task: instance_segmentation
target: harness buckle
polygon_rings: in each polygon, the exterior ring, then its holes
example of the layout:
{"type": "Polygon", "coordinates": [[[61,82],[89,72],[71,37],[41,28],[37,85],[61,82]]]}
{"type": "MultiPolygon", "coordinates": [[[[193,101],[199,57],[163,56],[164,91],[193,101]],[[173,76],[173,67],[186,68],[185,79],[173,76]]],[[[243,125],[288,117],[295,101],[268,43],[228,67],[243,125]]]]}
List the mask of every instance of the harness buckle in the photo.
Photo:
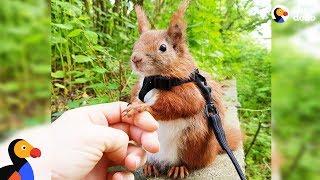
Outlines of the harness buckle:
{"type": "Polygon", "coordinates": [[[214,106],[213,102],[206,104],[205,109],[205,113],[208,118],[210,115],[214,115],[217,114],[217,111],[215,107],[214,106]]]}

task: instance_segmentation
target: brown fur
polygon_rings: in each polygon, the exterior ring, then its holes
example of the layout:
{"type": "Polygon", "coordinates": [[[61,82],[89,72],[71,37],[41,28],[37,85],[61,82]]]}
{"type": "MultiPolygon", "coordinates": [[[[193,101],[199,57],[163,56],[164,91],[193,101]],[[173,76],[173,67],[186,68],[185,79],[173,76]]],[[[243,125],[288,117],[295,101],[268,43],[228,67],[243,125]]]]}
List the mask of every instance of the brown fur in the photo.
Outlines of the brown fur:
{"type": "Polygon", "coordinates": [[[135,6],[135,10],[137,15],[138,23],[138,29],[140,33],[142,33],[150,29],[150,25],[148,21],[147,17],[144,12],[141,8],[140,6],[135,6]]]}
{"type": "MultiPolygon", "coordinates": [[[[191,126],[184,130],[181,140],[182,147],[179,152],[180,163],[191,169],[201,168],[213,162],[217,154],[222,151],[211,129],[208,125],[207,120],[204,116],[204,108],[205,102],[199,90],[194,83],[187,83],[176,87],[168,91],[159,91],[156,102],[147,109],[158,121],[173,121],[179,118],[185,118],[192,119],[191,126]]],[[[140,7],[136,7],[136,11],[139,25],[139,31],[141,34],[133,49],[132,59],[137,58],[143,60],[138,63],[132,63],[133,68],[141,77],[140,81],[142,81],[144,76],[161,75],[169,77],[187,78],[196,67],[193,59],[187,47],[185,31],[186,29],[186,24],[183,18],[184,13],[187,7],[187,1],[180,6],[176,13],[172,16],[168,30],[149,30],[147,19],[143,11],[140,7]],[[161,44],[165,44],[167,48],[167,52],[160,52],[158,49],[161,44]]],[[[223,126],[225,130],[228,143],[232,149],[236,149],[241,139],[241,135],[240,130],[229,127],[224,121],[224,109],[221,98],[220,85],[206,77],[213,90],[212,95],[215,101],[215,105],[221,117],[223,126]]],[[[140,88],[140,82],[133,88],[132,97],[132,102],[138,102],[137,95],[140,88]]]]}

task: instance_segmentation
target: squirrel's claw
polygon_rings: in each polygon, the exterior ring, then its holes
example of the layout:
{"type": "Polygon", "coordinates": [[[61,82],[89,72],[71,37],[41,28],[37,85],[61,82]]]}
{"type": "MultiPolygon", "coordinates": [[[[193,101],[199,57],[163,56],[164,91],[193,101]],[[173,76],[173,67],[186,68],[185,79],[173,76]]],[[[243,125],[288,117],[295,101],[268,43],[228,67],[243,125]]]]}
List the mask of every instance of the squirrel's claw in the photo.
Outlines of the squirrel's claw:
{"type": "Polygon", "coordinates": [[[167,176],[170,178],[176,179],[178,178],[182,179],[186,178],[189,174],[189,173],[186,167],[184,166],[173,166],[173,168],[172,166],[168,172],[167,176]]]}
{"type": "Polygon", "coordinates": [[[154,165],[146,164],[145,166],[144,164],[143,172],[144,176],[148,177],[149,176],[154,176],[156,177],[160,175],[159,171],[158,170],[154,165]]]}
{"type": "Polygon", "coordinates": [[[127,109],[126,109],[122,112],[122,116],[125,117],[130,118],[141,112],[146,111],[150,108],[150,106],[144,103],[133,103],[128,105],[127,109]]]}

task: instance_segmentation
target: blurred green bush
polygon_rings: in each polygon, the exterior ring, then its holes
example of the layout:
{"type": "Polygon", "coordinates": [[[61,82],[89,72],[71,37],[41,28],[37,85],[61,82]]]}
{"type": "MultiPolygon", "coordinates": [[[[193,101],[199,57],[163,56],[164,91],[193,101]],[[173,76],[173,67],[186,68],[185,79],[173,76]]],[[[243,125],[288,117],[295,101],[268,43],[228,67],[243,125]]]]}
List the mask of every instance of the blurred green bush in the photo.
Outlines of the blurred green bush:
{"type": "MultiPolygon", "coordinates": [[[[273,88],[272,92],[274,101],[272,105],[273,109],[274,123],[273,134],[278,143],[277,147],[278,147],[283,159],[282,170],[283,179],[317,179],[320,177],[319,168],[320,163],[319,156],[320,156],[319,152],[320,142],[318,138],[320,134],[320,128],[318,124],[320,108],[319,102],[320,98],[320,90],[319,86],[320,82],[320,62],[316,59],[299,52],[299,50],[297,50],[293,53],[283,55],[282,52],[276,51],[272,54],[277,58],[281,57],[281,60],[275,61],[273,64],[273,88]]],[[[281,48],[286,50],[286,47],[274,45],[281,48]]],[[[294,49],[294,46],[289,49],[294,49]]]]}
{"type": "MultiPolygon", "coordinates": [[[[320,173],[319,168],[320,162],[319,154],[320,142],[318,138],[320,134],[319,118],[320,106],[320,64],[319,57],[315,57],[308,53],[307,49],[299,47],[299,43],[308,44],[303,38],[299,41],[293,44],[293,38],[295,38],[304,31],[305,35],[302,36],[310,35],[315,38],[320,36],[320,31],[314,32],[305,31],[312,27],[319,27],[316,22],[298,22],[291,19],[283,25],[273,24],[272,29],[273,33],[272,54],[272,102],[273,124],[273,138],[277,145],[277,150],[280,154],[281,160],[281,175],[283,179],[297,180],[302,179],[320,179],[320,173]]],[[[287,5],[290,10],[297,6],[297,3],[292,2],[287,5]]],[[[318,48],[320,51],[319,46],[311,48],[318,48]]],[[[307,7],[304,11],[308,12],[307,7]]],[[[320,19],[318,14],[317,19],[320,19]]]]}
{"type": "Polygon", "coordinates": [[[49,30],[50,20],[48,10],[48,5],[46,1],[28,0],[24,1],[20,0],[12,0],[8,1],[1,1],[0,10],[0,59],[1,59],[0,74],[0,137],[2,137],[7,133],[18,128],[50,121],[49,120],[49,114],[50,82],[50,76],[47,75],[50,73],[50,49],[48,37],[50,32],[49,30]]]}

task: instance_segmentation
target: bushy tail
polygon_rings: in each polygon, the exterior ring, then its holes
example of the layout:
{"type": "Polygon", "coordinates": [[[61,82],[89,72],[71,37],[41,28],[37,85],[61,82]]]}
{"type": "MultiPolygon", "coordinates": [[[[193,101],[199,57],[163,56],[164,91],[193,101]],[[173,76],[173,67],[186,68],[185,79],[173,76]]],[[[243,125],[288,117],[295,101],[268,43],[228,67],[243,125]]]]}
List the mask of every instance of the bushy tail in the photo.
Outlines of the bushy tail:
{"type": "MultiPolygon", "coordinates": [[[[236,150],[239,146],[243,138],[242,133],[240,129],[241,128],[237,128],[231,125],[226,123],[223,127],[224,131],[225,131],[226,139],[231,150],[236,150]]],[[[219,153],[224,153],[224,151],[219,145],[219,153]]]]}

